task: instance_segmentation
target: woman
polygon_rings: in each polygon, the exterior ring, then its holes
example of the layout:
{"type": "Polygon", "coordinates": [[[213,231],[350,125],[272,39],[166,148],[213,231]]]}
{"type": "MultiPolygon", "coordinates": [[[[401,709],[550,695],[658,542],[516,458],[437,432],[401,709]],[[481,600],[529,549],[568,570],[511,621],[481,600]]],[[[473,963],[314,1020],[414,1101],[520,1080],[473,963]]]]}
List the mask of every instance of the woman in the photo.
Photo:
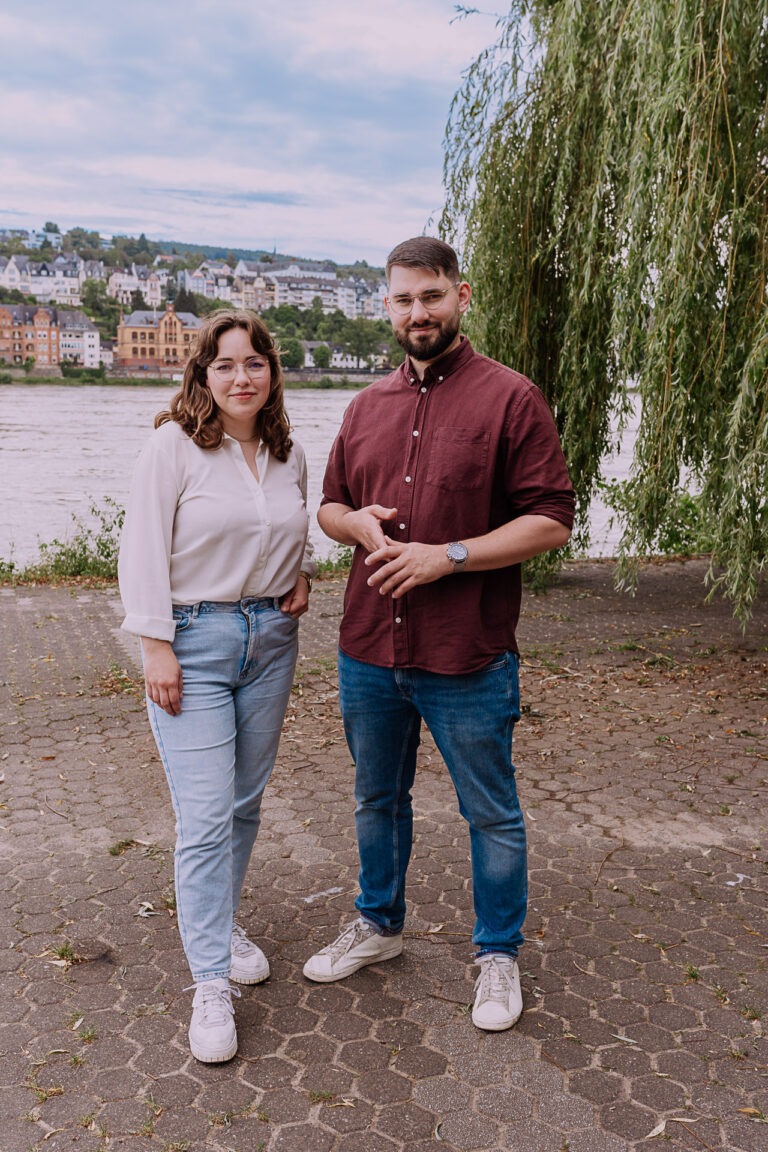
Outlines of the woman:
{"type": "Polygon", "coordinates": [[[314,568],[307,542],[306,471],[303,451],[290,437],[278,354],[267,328],[253,312],[226,310],[209,315],[199,331],[196,350],[186,366],[181,389],[155,421],[155,431],[138,462],[125,519],[119,559],[120,590],[126,612],[122,628],[140,636],[149,718],[168,781],[176,817],[175,875],[178,922],[195,989],[189,1035],[191,1052],[200,1061],[211,1063],[232,1059],[238,1047],[229,981],[257,984],[270,975],[266,956],[235,921],[242,885],[259,826],[261,798],[274,764],[297,657],[298,618],[306,611],[314,568]]]}

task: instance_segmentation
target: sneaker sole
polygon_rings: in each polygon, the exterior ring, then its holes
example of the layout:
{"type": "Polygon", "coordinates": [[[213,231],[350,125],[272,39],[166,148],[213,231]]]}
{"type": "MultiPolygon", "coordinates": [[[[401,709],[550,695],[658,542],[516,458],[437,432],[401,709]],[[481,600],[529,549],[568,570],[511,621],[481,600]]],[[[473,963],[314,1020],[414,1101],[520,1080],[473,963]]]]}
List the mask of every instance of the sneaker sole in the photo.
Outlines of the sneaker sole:
{"type": "Polygon", "coordinates": [[[257,985],[267,980],[270,975],[269,965],[260,973],[254,976],[252,975],[247,976],[241,973],[238,973],[237,969],[233,965],[230,972],[230,980],[243,985],[257,985]]]}
{"type": "Polygon", "coordinates": [[[403,952],[403,943],[400,939],[398,943],[372,956],[361,958],[344,967],[342,971],[338,970],[334,973],[320,972],[313,972],[311,968],[312,959],[308,960],[303,969],[304,976],[314,982],[325,983],[332,983],[346,978],[362,968],[398,957],[403,952]]]}
{"type": "Polygon", "coordinates": [[[214,1053],[209,1050],[196,1049],[190,1041],[190,1050],[193,1056],[198,1062],[205,1063],[220,1063],[229,1061],[236,1055],[238,1048],[238,1043],[236,1037],[231,1048],[219,1053],[214,1053]]]}
{"type": "Polygon", "coordinates": [[[508,1022],[490,1023],[480,1023],[472,1016],[473,1025],[479,1029],[485,1031],[497,1032],[507,1030],[513,1027],[521,1017],[522,1013],[508,1022]]]}

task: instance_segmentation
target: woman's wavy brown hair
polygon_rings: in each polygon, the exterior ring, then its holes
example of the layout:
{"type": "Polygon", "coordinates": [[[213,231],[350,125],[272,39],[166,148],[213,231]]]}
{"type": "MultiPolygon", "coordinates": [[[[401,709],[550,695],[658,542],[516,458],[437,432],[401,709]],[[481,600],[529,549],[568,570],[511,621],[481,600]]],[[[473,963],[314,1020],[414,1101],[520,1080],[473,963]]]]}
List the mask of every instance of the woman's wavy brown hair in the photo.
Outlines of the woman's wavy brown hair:
{"type": "Polygon", "coordinates": [[[181,389],[172,397],[169,410],[158,413],[153,424],[156,428],[169,421],[175,421],[198,446],[205,449],[216,449],[221,445],[224,434],[219,420],[218,409],[207,383],[207,369],[217,356],[220,337],[231,328],[242,328],[248,335],[254,352],[265,357],[270,365],[270,389],[267,401],[257,416],[257,432],[274,456],[284,463],[292,446],[289,423],[284,406],[284,386],[279,354],[269,330],[257,314],[249,310],[220,309],[207,316],[198,332],[195,348],[185,367],[181,389]]]}

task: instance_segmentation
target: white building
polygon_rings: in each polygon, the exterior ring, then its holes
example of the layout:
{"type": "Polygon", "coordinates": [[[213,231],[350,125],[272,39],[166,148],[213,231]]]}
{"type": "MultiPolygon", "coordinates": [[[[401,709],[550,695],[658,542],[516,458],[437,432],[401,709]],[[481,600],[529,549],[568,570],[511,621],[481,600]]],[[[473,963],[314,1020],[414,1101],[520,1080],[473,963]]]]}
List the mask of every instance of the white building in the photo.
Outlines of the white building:
{"type": "Polygon", "coordinates": [[[98,368],[102,361],[100,345],[100,334],[95,325],[81,311],[68,311],[58,309],[59,331],[59,360],[76,362],[87,368],[98,368]]]}
{"type": "Polygon", "coordinates": [[[159,308],[166,298],[168,274],[166,270],[133,263],[129,269],[117,268],[110,274],[107,285],[107,295],[126,305],[132,305],[134,292],[140,292],[148,307],[159,308]]]}
{"type": "Polygon", "coordinates": [[[192,271],[185,269],[181,270],[177,276],[178,287],[212,300],[216,299],[228,302],[232,302],[232,293],[234,274],[230,266],[222,262],[204,261],[198,268],[192,271]]]}
{"type": "Polygon", "coordinates": [[[80,292],[83,279],[84,260],[74,254],[61,254],[50,261],[31,261],[27,255],[13,255],[5,263],[0,265],[0,285],[10,290],[16,290],[33,297],[40,305],[67,305],[76,306],[81,303],[80,292]]]}

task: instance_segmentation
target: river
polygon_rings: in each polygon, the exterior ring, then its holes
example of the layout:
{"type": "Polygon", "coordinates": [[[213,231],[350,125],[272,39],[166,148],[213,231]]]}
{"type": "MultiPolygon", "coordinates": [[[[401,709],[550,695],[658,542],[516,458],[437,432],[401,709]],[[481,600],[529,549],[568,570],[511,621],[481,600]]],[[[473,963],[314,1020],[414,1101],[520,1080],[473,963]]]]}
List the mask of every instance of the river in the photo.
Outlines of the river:
{"type": "MultiPolygon", "coordinates": [[[[152,427],[154,415],[167,405],[175,386],[100,385],[82,386],[21,384],[0,386],[0,558],[22,566],[37,559],[40,543],[72,537],[76,519],[91,524],[90,505],[102,505],[107,496],[124,506],[136,459],[152,427]]],[[[311,535],[318,556],[328,556],[334,547],[321,532],[315,521],[326,457],[346,407],[356,393],[348,390],[288,389],[285,401],[296,436],[306,451],[309,476],[309,506],[312,514],[311,535]]],[[[597,500],[591,511],[593,540],[590,555],[614,555],[619,532],[609,527],[609,514],[597,500]]],[[[635,429],[632,425],[625,436],[621,452],[606,463],[604,473],[607,478],[627,476],[635,429]]]]}

